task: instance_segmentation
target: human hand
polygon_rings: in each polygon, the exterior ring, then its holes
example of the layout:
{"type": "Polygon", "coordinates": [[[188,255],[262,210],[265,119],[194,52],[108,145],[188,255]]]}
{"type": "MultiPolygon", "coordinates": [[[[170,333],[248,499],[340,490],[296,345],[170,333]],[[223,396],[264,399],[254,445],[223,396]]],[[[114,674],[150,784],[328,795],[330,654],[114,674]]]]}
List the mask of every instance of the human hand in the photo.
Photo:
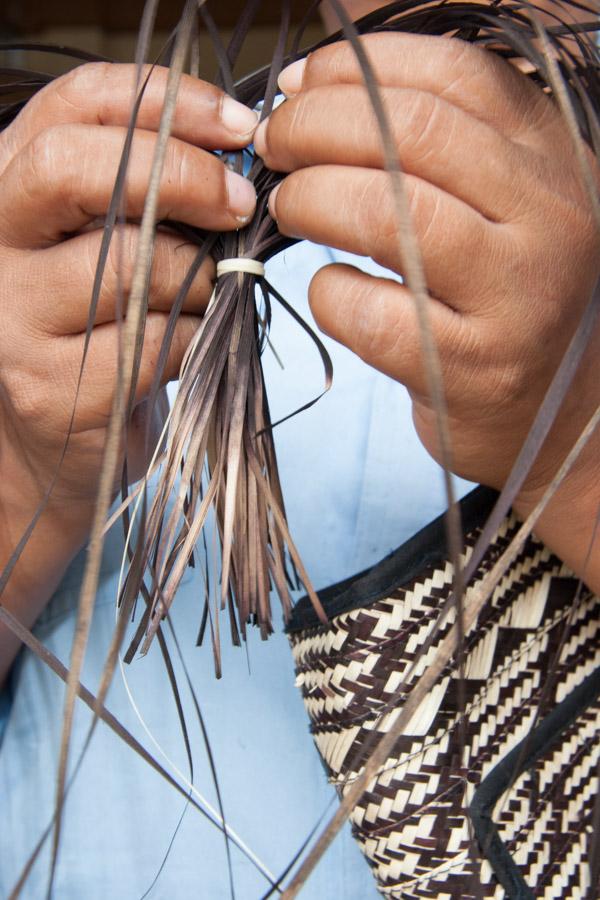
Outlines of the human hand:
{"type": "MultiPolygon", "coordinates": [[[[0,494],[3,525],[0,547],[4,559],[35,511],[59,463],[73,408],[94,278],[102,236],[101,221],[109,206],[131,109],[136,67],[93,63],[79,68],[43,89],[0,136],[0,295],[4,319],[0,335],[0,372],[2,475],[0,494]]],[[[117,302],[119,282],[127,300],[147,185],[161,114],[168,70],[157,68],[151,74],[139,113],[128,172],[126,196],[127,225],[112,240],[67,453],[44,520],[54,542],[64,542],[72,554],[89,526],[114,388],[118,349],[117,302]]],[[[158,215],[204,229],[237,230],[255,209],[255,191],[248,181],[228,171],[211,149],[241,149],[251,138],[258,117],[214,87],[184,75],[181,84],[162,177],[158,215]]],[[[136,395],[138,406],[128,437],[130,450],[139,450],[145,433],[144,399],[149,390],[169,311],[197,250],[176,234],[157,234],[149,295],[149,312],[136,395]]],[[[163,381],[176,378],[187,345],[196,330],[212,289],[213,263],[204,263],[192,286],[176,329],[163,381]]],[[[140,476],[145,461],[138,458],[138,470],[129,474],[140,476]]]]}
{"type": "MultiPolygon", "coordinates": [[[[500,58],[457,40],[402,34],[380,34],[362,39],[378,79],[405,175],[404,183],[431,297],[430,319],[440,355],[448,406],[454,470],[460,475],[498,488],[503,485],[547,387],[600,274],[598,234],[567,129],[553,102],[500,58]]],[[[279,84],[289,97],[255,133],[255,147],[270,168],[291,173],[271,195],[270,208],[282,232],[368,256],[401,275],[390,176],[384,172],[380,134],[350,45],[338,44],[319,50],[283,73],[279,84]]],[[[336,265],[320,270],[310,286],[311,305],[319,327],[374,366],[405,384],[412,395],[415,426],[427,450],[439,460],[434,413],[429,403],[415,310],[406,286],[366,275],[351,266],[336,265]]],[[[523,490],[529,500],[547,484],[600,399],[597,362],[600,337],[597,333],[559,419],[523,490]]],[[[597,483],[598,453],[585,456],[586,473],[577,484],[597,483]]]]}

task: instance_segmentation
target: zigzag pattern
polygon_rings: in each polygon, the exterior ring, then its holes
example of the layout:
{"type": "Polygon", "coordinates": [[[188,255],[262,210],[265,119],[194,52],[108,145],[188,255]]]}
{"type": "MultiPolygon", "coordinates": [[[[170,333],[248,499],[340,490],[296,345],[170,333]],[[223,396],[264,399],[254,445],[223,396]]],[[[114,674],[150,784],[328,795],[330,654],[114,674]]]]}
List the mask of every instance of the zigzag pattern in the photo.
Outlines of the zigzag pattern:
{"type": "MultiPolygon", "coordinates": [[[[577,597],[577,581],[543,545],[531,538],[488,602],[465,639],[464,722],[460,726],[458,672],[449,666],[414,716],[352,816],[353,830],[374,872],[381,893],[389,897],[458,900],[505,897],[505,892],[481,850],[473,847],[466,811],[476,788],[558,703],[600,665],[600,599],[585,592],[577,597]]],[[[437,621],[437,612],[450,594],[453,568],[448,564],[422,572],[422,576],[369,606],[338,615],[331,623],[291,635],[298,680],[311,721],[311,728],[330,777],[341,793],[360,771],[379,733],[386,732],[395,720],[410,687],[432,659],[455,617],[450,611],[429,650],[407,682],[405,676],[437,621]]],[[[589,887],[588,847],[594,799],[598,789],[600,700],[583,711],[552,747],[497,800],[493,818],[499,834],[536,898],[584,898],[589,887]]],[[[516,519],[507,519],[475,578],[480,580],[519,527],[516,519]]],[[[478,534],[477,530],[467,536],[462,562],[468,559],[478,534]]]]}

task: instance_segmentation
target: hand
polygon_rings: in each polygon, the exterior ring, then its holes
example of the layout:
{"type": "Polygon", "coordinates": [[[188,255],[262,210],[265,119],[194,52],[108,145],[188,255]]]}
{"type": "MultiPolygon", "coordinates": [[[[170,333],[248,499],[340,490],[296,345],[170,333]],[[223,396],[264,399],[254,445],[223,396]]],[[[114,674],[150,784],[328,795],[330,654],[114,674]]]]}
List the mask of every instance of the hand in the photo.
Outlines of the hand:
{"type": "MultiPolygon", "coordinates": [[[[364,39],[392,125],[431,298],[430,319],[441,359],[450,419],[454,471],[497,488],[503,485],[552,376],[599,275],[599,239],[566,126],[551,100],[501,59],[457,40],[385,33],[364,39]]],[[[399,274],[395,215],[377,127],[352,49],[346,43],[321,49],[282,73],[280,84],[288,98],[257,131],[254,145],[270,168],[290,173],[270,197],[270,208],[282,232],[368,256],[399,274]]],[[[311,305],[319,327],[374,366],[405,384],[412,395],[415,425],[427,450],[439,459],[433,411],[428,399],[415,311],[407,288],[390,280],[368,276],[349,266],[333,265],[319,271],[310,286],[311,305]]],[[[522,493],[524,509],[545,486],[600,400],[597,363],[600,338],[597,333],[563,411],[522,493]]],[[[570,500],[592,484],[597,505],[598,451],[586,455],[570,500]]]]}
{"type": "MultiPolygon", "coordinates": [[[[0,561],[6,560],[34,512],[58,465],[72,413],[102,232],[98,224],[108,209],[130,114],[135,74],[134,66],[94,64],[81,67],[42,90],[0,136],[0,294],[3,316],[0,343],[1,452],[2,460],[0,561]]],[[[158,68],[151,75],[139,113],[127,180],[126,205],[128,225],[112,240],[68,451],[47,511],[34,536],[36,577],[31,566],[22,565],[11,583],[11,594],[22,598],[33,593],[38,611],[89,528],[114,386],[117,361],[117,296],[119,280],[127,299],[142,213],[168,71],[158,68]],[[51,558],[39,564],[46,536],[52,535],[51,558]]],[[[250,141],[258,117],[213,86],[183,76],[160,189],[159,215],[202,228],[224,230],[238,229],[255,209],[255,191],[247,180],[228,171],[211,149],[240,149],[250,141]]],[[[144,398],[149,390],[170,307],[197,251],[176,235],[163,232],[157,235],[149,296],[149,312],[136,397],[138,405],[128,438],[131,452],[139,451],[145,430],[144,398]]],[[[175,332],[163,381],[176,378],[185,350],[197,327],[212,289],[213,263],[207,260],[196,277],[175,332]]],[[[139,458],[137,476],[142,473],[145,461],[139,458]]]]}

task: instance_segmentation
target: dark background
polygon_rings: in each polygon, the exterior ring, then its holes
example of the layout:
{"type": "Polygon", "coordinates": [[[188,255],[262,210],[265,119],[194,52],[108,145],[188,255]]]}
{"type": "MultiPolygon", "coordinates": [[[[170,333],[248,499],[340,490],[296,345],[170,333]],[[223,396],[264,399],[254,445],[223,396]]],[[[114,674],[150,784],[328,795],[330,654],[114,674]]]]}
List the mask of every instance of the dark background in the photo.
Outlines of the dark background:
{"type": "MultiPolygon", "coordinates": [[[[0,16],[0,27],[31,31],[60,26],[94,26],[113,31],[137,29],[144,4],[143,0],[45,0],[3,0],[0,16]]],[[[244,0],[221,0],[221,2],[208,4],[211,14],[220,25],[230,26],[234,24],[244,6],[244,0]]],[[[160,29],[173,27],[183,6],[178,0],[163,0],[159,7],[156,26],[160,29]]],[[[280,8],[279,0],[263,0],[255,20],[257,25],[273,24],[279,22],[280,8]]],[[[307,5],[296,2],[293,6],[293,16],[298,21],[307,5]]]]}
{"type": "MultiPolygon", "coordinates": [[[[48,43],[62,43],[106,56],[117,61],[128,62],[134,57],[137,32],[145,0],[0,0],[0,42],[20,39],[48,43]]],[[[236,71],[238,77],[271,61],[280,19],[280,0],[262,0],[249,36],[243,49],[236,71]]],[[[0,64],[40,69],[53,73],[64,71],[68,64],[55,57],[33,53],[0,51],[0,64]]],[[[179,17],[184,5],[183,0],[160,0],[151,53],[158,53],[179,17]]],[[[245,5],[245,0],[209,0],[207,7],[221,29],[222,37],[225,42],[245,5]]],[[[205,33],[200,40],[201,77],[213,79],[215,71],[215,58],[208,38],[205,33]]],[[[305,44],[312,44],[324,36],[319,19],[315,15],[314,22],[307,30],[305,44]]],[[[292,7],[292,19],[300,21],[309,5],[309,0],[294,0],[292,7]]]]}

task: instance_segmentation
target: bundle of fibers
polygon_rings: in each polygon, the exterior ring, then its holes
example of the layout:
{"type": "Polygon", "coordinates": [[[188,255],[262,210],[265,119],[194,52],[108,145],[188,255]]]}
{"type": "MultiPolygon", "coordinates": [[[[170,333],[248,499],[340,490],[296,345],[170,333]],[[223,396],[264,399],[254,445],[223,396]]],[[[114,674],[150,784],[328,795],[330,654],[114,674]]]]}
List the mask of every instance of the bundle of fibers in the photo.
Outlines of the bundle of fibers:
{"type": "MultiPolygon", "coordinates": [[[[169,608],[204,523],[210,503],[215,504],[222,549],[220,586],[215,605],[229,609],[232,636],[236,643],[248,620],[256,623],[265,637],[271,629],[270,587],[276,587],[287,619],[290,609],[288,585],[298,571],[321,621],[324,615],[287,530],[260,358],[266,346],[271,302],[280,302],[292,316],[294,312],[261,274],[234,267],[218,279],[214,297],[183,376],[169,433],[167,459],[144,526],[144,538],[135,548],[131,570],[151,572],[151,598],[143,624],[129,650],[129,658],[143,637],[142,648],[146,650],[162,616],[169,608]],[[177,499],[168,516],[165,511],[178,477],[177,499]],[[286,550],[292,557],[291,573],[285,568],[286,550]],[[264,303],[261,311],[255,303],[257,288],[264,303]]],[[[418,4],[402,2],[377,11],[357,24],[357,33],[391,30],[460,36],[509,59],[526,59],[529,64],[529,76],[551,93],[556,88],[527,7],[522,4],[487,6],[476,4],[418,4]]],[[[596,48],[586,30],[561,22],[557,6],[557,20],[548,30],[546,39],[557,59],[561,82],[576,113],[582,135],[597,150],[597,112],[600,97],[596,48]]],[[[219,236],[212,251],[217,260],[241,259],[264,261],[287,245],[267,212],[267,198],[282,176],[269,171],[258,157],[252,159],[247,175],[256,187],[258,201],[254,218],[240,233],[219,236]]],[[[280,42],[271,66],[233,86],[225,57],[221,53],[222,79],[240,100],[252,106],[263,100],[263,117],[271,110],[278,68],[309,52],[296,52],[284,59],[281,48],[288,23],[284,14],[280,42]]],[[[330,362],[316,335],[312,335],[324,361],[327,387],[331,380],[330,362]]],[[[218,609],[210,616],[208,588],[202,624],[209,616],[214,638],[218,609]]],[[[233,162],[238,172],[244,170],[243,152],[233,162]]],[[[131,588],[131,597],[141,585],[140,575],[131,588]]],[[[374,81],[367,69],[365,78],[374,81]]]]}
{"type": "MultiPolygon", "coordinates": [[[[219,672],[219,612],[227,607],[234,642],[243,637],[248,622],[256,623],[265,637],[272,628],[269,592],[275,586],[288,616],[291,610],[289,589],[300,577],[323,628],[326,616],[302,566],[287,527],[260,360],[267,343],[271,302],[285,302],[265,280],[261,268],[238,261],[264,262],[288,244],[267,213],[267,197],[282,176],[266,169],[261,160],[242,153],[231,156],[230,164],[240,172],[246,169],[256,188],[258,200],[254,219],[235,236],[194,232],[176,223],[160,223],[198,243],[198,261],[182,288],[171,317],[173,326],[196,268],[209,252],[219,261],[238,260],[230,272],[223,269],[203,325],[188,354],[167,437],[167,444],[157,489],[149,501],[144,488],[137,531],[130,536],[130,564],[121,600],[122,622],[127,621],[140,593],[147,604],[127,658],[139,648],[146,649],[169,609],[186,566],[193,562],[193,552],[210,508],[214,508],[222,555],[218,588],[212,597],[209,583],[200,625],[209,623],[219,672]]],[[[598,29],[593,7],[570,1],[556,5],[555,21],[542,27],[532,3],[419,3],[403,0],[370,14],[352,27],[334,2],[345,28],[319,45],[346,38],[355,46],[382,134],[391,183],[401,181],[401,172],[377,96],[377,84],[360,49],[359,35],[379,31],[396,31],[449,36],[472,42],[522,66],[529,77],[555,99],[572,127],[575,146],[589,148],[598,157],[600,91],[598,55],[592,35],[598,29]],[[577,24],[570,21],[569,10],[589,13],[589,21],[577,24]]],[[[283,4],[280,37],[272,65],[234,84],[231,72],[257,6],[251,2],[226,50],[214,39],[220,63],[219,81],[236,98],[252,106],[263,101],[263,117],[270,113],[275,97],[277,76],[282,67],[317,48],[302,48],[302,25],[291,41],[291,52],[284,53],[290,37],[289,4],[283,4]]],[[[514,471],[483,526],[465,568],[464,581],[476,571],[552,423],[569,384],[560,366],[540,413],[543,429],[531,433],[514,471]]],[[[353,779],[336,816],[287,891],[293,897],[340,824],[354,806],[414,710],[406,702],[382,742],[370,742],[364,767],[353,779]]],[[[45,74],[4,69],[0,126],[7,126],[31,95],[50,80],[45,74]]],[[[186,55],[191,44],[196,5],[187,3],[176,38],[166,49],[166,64],[186,55]]],[[[574,366],[584,351],[593,318],[591,312],[584,321],[561,366],[574,366]]],[[[160,375],[168,350],[167,341],[160,354],[151,402],[158,402],[160,375]]],[[[123,178],[116,186],[111,225],[116,229],[123,178]]],[[[134,352],[125,382],[130,391],[136,376],[134,352]]],[[[135,333],[138,346],[143,337],[144,313],[141,307],[135,333]]],[[[110,671],[94,708],[99,716],[110,678],[110,671]]],[[[314,334],[324,361],[327,385],[331,379],[330,362],[314,334]]],[[[68,676],[76,693],[79,662],[68,676]]],[[[424,683],[423,677],[410,687],[415,697],[424,683]]],[[[451,652],[437,660],[438,669],[450,661],[451,652]]],[[[451,591],[447,602],[457,602],[460,590],[451,591]]],[[[129,507],[125,504],[125,527],[129,530],[129,507]]],[[[594,314],[598,304],[597,291],[590,305],[594,314]]],[[[91,57],[66,50],[83,60],[91,57]]],[[[211,28],[208,12],[200,11],[211,28]]],[[[454,556],[454,578],[459,573],[454,556]]]]}
{"type": "MultiPolygon", "coordinates": [[[[125,618],[142,592],[148,604],[126,658],[131,659],[137,649],[146,650],[172,603],[186,566],[194,563],[194,548],[201,535],[210,509],[214,508],[221,549],[217,589],[207,574],[205,604],[200,614],[200,637],[209,622],[219,672],[219,609],[228,608],[232,641],[239,643],[249,621],[256,624],[265,638],[273,628],[269,594],[275,587],[288,619],[291,609],[290,587],[297,587],[298,575],[322,621],[325,616],[288,531],[273,441],[273,429],[262,375],[261,356],[268,344],[271,303],[281,302],[289,314],[299,318],[266,279],[261,264],[292,242],[280,234],[267,209],[268,195],[283,176],[268,170],[261,160],[247,151],[231,154],[227,163],[238,172],[244,171],[257,189],[257,206],[253,219],[236,234],[199,233],[173,222],[160,225],[177,229],[198,244],[198,258],[173,307],[170,326],[158,362],[151,402],[158,403],[158,385],[174,325],[197,267],[209,252],[217,260],[247,260],[250,264],[234,263],[220,273],[208,311],[186,359],[167,435],[167,444],[155,493],[141,513],[138,531],[130,537],[130,565],[121,600],[125,618]]],[[[283,3],[280,35],[271,65],[235,84],[231,72],[259,4],[250,2],[225,50],[205,5],[199,12],[213,37],[219,64],[219,80],[233,96],[251,106],[262,105],[262,118],[270,113],[275,98],[277,77],[282,67],[328,43],[348,37],[360,51],[358,35],[386,30],[458,37],[484,47],[510,61],[526,62],[527,75],[551,95],[557,91],[576,117],[580,134],[597,154],[600,89],[593,8],[577,2],[556,3],[555,20],[545,28],[542,46],[535,3],[420,3],[404,0],[388,5],[312,47],[299,50],[305,22],[291,35],[290,3],[283,3]],[[589,11],[589,23],[570,23],[570,12],[589,11]]],[[[42,73],[5,69],[4,101],[0,109],[0,125],[5,128],[30,96],[51,79],[42,73]]],[[[300,322],[316,343],[325,368],[325,388],[331,384],[331,363],[317,335],[304,323],[300,322]]],[[[377,85],[365,59],[358,57],[371,98],[377,94],[377,85]]],[[[382,111],[375,109],[385,145],[391,143],[382,111]]],[[[92,56],[63,48],[59,51],[87,60],[92,56]]],[[[169,63],[175,41],[171,41],[161,62],[169,63]]],[[[193,29],[187,27],[185,52],[193,42],[193,29]]],[[[389,179],[401,177],[398,161],[389,179]]],[[[143,338],[143,314],[136,339],[143,338]]],[[[512,498],[506,497],[503,506],[506,511],[512,498]]],[[[386,146],[388,160],[395,148],[386,146]]]]}

